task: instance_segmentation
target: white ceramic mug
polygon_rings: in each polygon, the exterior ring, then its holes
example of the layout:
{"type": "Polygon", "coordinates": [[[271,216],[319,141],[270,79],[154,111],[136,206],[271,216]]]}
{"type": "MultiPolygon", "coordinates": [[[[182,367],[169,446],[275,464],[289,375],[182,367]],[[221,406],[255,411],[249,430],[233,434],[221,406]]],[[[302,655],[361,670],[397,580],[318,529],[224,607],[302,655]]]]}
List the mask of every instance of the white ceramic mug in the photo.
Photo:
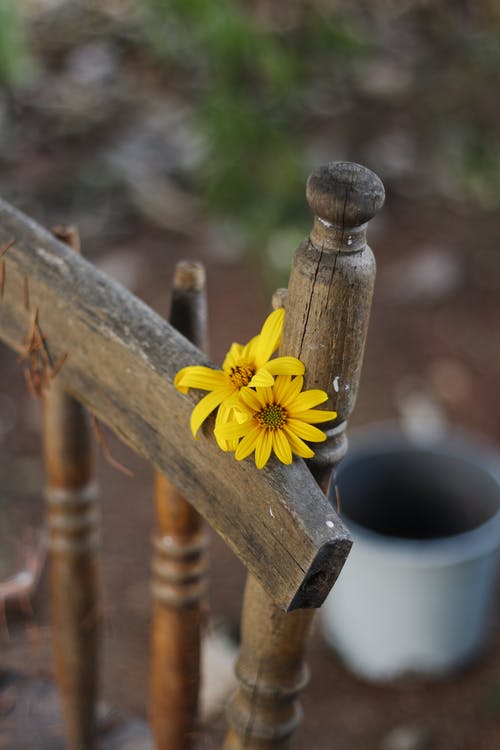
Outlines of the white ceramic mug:
{"type": "Polygon", "coordinates": [[[453,670],[475,657],[485,645],[491,624],[500,541],[500,474],[498,457],[487,447],[470,437],[453,437],[429,442],[415,441],[394,427],[374,426],[352,441],[352,447],[337,471],[336,481],[342,507],[342,517],[353,534],[354,544],[343,570],[321,611],[325,636],[352,671],[368,679],[387,680],[408,673],[440,675],[453,670]]]}

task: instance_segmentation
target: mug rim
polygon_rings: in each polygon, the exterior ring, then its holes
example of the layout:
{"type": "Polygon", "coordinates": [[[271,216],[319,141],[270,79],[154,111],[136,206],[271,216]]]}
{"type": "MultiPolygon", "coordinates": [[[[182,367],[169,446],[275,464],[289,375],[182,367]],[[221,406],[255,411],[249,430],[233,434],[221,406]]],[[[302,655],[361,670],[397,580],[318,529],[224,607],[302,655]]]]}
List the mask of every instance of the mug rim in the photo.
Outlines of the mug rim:
{"type": "MultiPolygon", "coordinates": [[[[492,445],[482,438],[464,430],[458,430],[426,439],[414,437],[395,422],[382,422],[369,425],[352,430],[349,440],[350,446],[347,454],[338,467],[338,473],[365,456],[384,456],[393,453],[426,455],[426,453],[458,460],[470,465],[494,482],[498,489],[498,503],[496,511],[486,520],[466,531],[449,535],[422,539],[384,534],[352,520],[346,512],[340,512],[341,518],[351,532],[356,546],[361,545],[382,551],[389,556],[395,556],[417,566],[425,567],[431,564],[447,565],[457,560],[471,560],[493,554],[500,546],[500,457],[492,445]]],[[[335,483],[331,482],[331,492],[335,483]]]]}

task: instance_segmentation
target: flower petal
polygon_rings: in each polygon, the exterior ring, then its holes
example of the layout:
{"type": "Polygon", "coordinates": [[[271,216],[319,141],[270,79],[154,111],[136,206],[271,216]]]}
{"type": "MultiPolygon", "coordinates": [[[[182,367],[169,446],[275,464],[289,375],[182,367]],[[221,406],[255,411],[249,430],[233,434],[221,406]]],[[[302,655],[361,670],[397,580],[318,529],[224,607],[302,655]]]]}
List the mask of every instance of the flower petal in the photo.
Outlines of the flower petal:
{"type": "Polygon", "coordinates": [[[293,401],[287,404],[289,413],[293,414],[310,409],[328,400],[328,396],[325,391],[317,389],[311,389],[299,393],[293,401]]]}
{"type": "Polygon", "coordinates": [[[318,428],[310,424],[302,422],[298,419],[288,419],[286,425],[289,430],[293,431],[294,434],[305,440],[316,442],[321,442],[327,439],[324,432],[318,428]]]}
{"type": "Polygon", "coordinates": [[[273,434],[273,446],[274,452],[280,461],[285,464],[292,464],[292,453],[289,441],[287,439],[282,429],[276,429],[273,434]]]}
{"type": "Polygon", "coordinates": [[[250,381],[248,385],[254,387],[270,387],[274,385],[274,377],[268,372],[267,367],[263,367],[258,370],[255,374],[250,381]]]}
{"type": "Polygon", "coordinates": [[[214,391],[228,385],[228,380],[226,375],[222,371],[203,366],[190,366],[182,369],[176,374],[174,381],[174,386],[183,393],[187,393],[189,388],[195,388],[210,391],[214,391]]]}
{"type": "Polygon", "coordinates": [[[261,410],[262,406],[261,402],[260,402],[256,392],[252,388],[246,387],[239,390],[239,397],[241,401],[243,401],[245,406],[252,412],[257,412],[261,410]]]}
{"type": "Polygon", "coordinates": [[[270,404],[275,402],[274,388],[272,387],[260,388],[260,387],[255,390],[258,399],[261,405],[260,409],[264,408],[270,404]]]}
{"type": "Polygon", "coordinates": [[[271,453],[273,442],[273,433],[269,430],[261,430],[256,442],[255,455],[255,463],[258,469],[262,469],[268,461],[271,453]]]}
{"type": "Polygon", "coordinates": [[[242,353],[244,348],[245,347],[237,343],[233,343],[224,360],[222,367],[224,371],[228,371],[232,367],[241,364],[242,358],[242,353]]]}
{"type": "Polygon", "coordinates": [[[303,387],[304,378],[302,376],[298,376],[294,378],[287,378],[288,382],[285,387],[283,391],[280,403],[283,407],[288,408],[289,404],[292,404],[297,396],[301,391],[303,387]]]}
{"type": "Polygon", "coordinates": [[[191,414],[190,422],[192,433],[195,438],[200,427],[205,420],[211,413],[214,409],[218,407],[223,400],[229,395],[232,395],[227,390],[221,389],[207,394],[195,406],[191,414]]]}
{"type": "Polygon", "coordinates": [[[279,404],[283,404],[284,397],[288,391],[292,377],[283,375],[278,375],[275,379],[274,389],[274,394],[275,402],[279,404]]]}
{"type": "Polygon", "coordinates": [[[235,452],[235,458],[238,460],[242,460],[251,454],[255,449],[258,438],[262,429],[258,426],[254,426],[241,440],[235,452]]]}
{"type": "Polygon", "coordinates": [[[327,421],[331,421],[337,417],[337,412],[333,411],[324,410],[316,409],[311,409],[296,413],[294,412],[290,415],[299,419],[302,421],[310,423],[318,423],[327,421]]]}
{"type": "Polygon", "coordinates": [[[290,430],[285,426],[283,429],[290,444],[290,446],[293,452],[294,453],[303,458],[312,458],[314,455],[314,451],[308,446],[298,437],[290,430]]]}
{"type": "Polygon", "coordinates": [[[256,366],[256,354],[258,347],[259,335],[255,335],[242,349],[241,356],[239,364],[243,362],[247,363],[251,363],[256,366]]]}
{"type": "Polygon", "coordinates": [[[305,366],[300,360],[294,357],[284,356],[269,361],[266,365],[264,365],[265,370],[273,375],[302,375],[305,371],[305,366]]]}
{"type": "MultiPolygon", "coordinates": [[[[230,423],[236,416],[234,408],[228,403],[233,399],[229,399],[221,403],[217,412],[214,430],[215,437],[220,449],[226,452],[235,450],[238,444],[238,439],[230,440],[226,440],[218,436],[218,427],[230,423]]],[[[237,421],[241,422],[245,420],[240,419],[237,421]]]]}
{"type": "Polygon", "coordinates": [[[248,433],[251,424],[249,420],[242,423],[236,421],[218,425],[214,430],[216,437],[220,438],[223,441],[228,441],[237,440],[248,433]]]}
{"type": "Polygon", "coordinates": [[[264,323],[258,338],[257,344],[255,348],[255,364],[258,368],[266,363],[277,349],[281,339],[284,317],[284,309],[281,308],[274,311],[269,315],[264,323]]]}

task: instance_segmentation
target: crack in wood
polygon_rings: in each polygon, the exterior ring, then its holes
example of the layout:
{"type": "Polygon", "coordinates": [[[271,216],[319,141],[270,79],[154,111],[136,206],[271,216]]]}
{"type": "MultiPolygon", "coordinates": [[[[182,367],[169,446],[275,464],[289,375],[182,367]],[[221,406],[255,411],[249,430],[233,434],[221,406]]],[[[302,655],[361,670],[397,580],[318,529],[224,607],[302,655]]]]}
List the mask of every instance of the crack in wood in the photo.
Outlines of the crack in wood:
{"type": "MultiPolygon", "coordinates": [[[[304,342],[305,337],[308,331],[308,325],[312,302],[314,295],[314,291],[317,279],[323,256],[323,247],[319,252],[319,257],[317,260],[316,267],[307,306],[301,339],[300,342],[298,356],[297,354],[298,359],[302,359],[302,350],[304,342]]],[[[310,244],[311,248],[313,246],[310,244]]]]}

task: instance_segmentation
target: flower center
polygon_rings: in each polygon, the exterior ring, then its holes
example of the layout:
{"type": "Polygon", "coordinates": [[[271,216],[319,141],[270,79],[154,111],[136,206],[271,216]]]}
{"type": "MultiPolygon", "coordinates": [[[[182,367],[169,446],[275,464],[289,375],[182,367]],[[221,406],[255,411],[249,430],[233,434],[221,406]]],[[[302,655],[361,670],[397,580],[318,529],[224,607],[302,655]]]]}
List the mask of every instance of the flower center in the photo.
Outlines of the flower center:
{"type": "Polygon", "coordinates": [[[281,428],[286,421],[287,421],[288,415],[285,409],[280,404],[270,404],[255,415],[258,422],[261,427],[267,430],[275,430],[281,428]]]}
{"type": "Polygon", "coordinates": [[[248,385],[255,373],[255,368],[247,364],[239,365],[230,368],[229,372],[229,376],[232,382],[238,389],[248,385]]]}

